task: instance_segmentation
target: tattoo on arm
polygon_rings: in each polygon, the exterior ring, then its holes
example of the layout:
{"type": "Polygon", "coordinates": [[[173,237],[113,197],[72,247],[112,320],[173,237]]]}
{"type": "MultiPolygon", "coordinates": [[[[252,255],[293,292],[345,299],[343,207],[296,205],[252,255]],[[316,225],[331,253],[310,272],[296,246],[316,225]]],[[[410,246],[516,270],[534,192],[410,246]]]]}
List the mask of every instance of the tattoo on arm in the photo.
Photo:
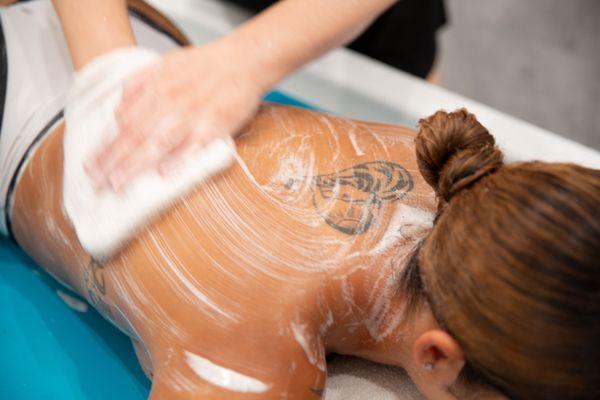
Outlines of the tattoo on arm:
{"type": "Polygon", "coordinates": [[[317,397],[320,398],[322,397],[324,393],[324,389],[322,388],[310,388],[310,392],[317,397]]]}
{"type": "Polygon", "coordinates": [[[384,202],[399,200],[412,190],[414,184],[411,174],[400,164],[382,161],[374,161],[360,164],[332,173],[312,177],[313,204],[316,211],[329,226],[347,235],[356,235],[361,234],[369,230],[377,216],[377,212],[384,202]]]}

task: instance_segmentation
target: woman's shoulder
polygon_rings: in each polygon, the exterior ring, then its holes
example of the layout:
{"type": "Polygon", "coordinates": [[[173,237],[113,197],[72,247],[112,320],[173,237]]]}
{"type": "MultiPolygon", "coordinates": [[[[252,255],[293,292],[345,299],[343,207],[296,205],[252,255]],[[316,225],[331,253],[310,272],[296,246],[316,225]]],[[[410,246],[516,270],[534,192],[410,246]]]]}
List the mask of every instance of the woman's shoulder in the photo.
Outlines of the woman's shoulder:
{"type": "Polygon", "coordinates": [[[268,180],[286,173],[304,177],[328,174],[361,164],[377,162],[381,164],[400,164],[408,171],[416,170],[416,161],[414,153],[414,141],[415,133],[412,129],[402,126],[356,120],[301,108],[271,104],[264,104],[253,119],[238,137],[237,144],[240,157],[251,169],[256,166],[255,178],[268,180]]]}
{"type": "MultiPolygon", "coordinates": [[[[250,186],[257,189],[256,195],[269,201],[264,203],[289,221],[295,232],[303,232],[305,237],[312,236],[350,244],[354,247],[377,248],[385,232],[418,227],[429,227],[436,204],[433,192],[420,175],[414,153],[414,132],[407,127],[348,119],[310,110],[268,104],[262,107],[256,117],[237,141],[239,156],[238,164],[250,186]]],[[[252,189],[244,189],[246,194],[252,189]]],[[[335,253],[335,246],[330,246],[335,253]]]]}

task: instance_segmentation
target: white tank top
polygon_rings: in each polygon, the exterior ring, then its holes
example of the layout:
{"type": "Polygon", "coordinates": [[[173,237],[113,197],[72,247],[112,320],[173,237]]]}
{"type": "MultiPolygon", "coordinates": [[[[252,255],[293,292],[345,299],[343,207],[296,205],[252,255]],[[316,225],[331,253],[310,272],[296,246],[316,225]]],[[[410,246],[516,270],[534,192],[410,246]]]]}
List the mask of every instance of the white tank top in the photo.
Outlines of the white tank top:
{"type": "MultiPolygon", "coordinates": [[[[37,0],[14,5],[0,10],[0,19],[4,37],[7,62],[7,82],[0,82],[0,88],[6,83],[5,101],[0,136],[0,233],[8,236],[10,229],[11,194],[17,180],[17,176],[37,143],[61,120],[67,92],[71,85],[74,73],[71,63],[65,39],[57,16],[50,0],[37,0]]],[[[142,18],[132,15],[130,18],[137,42],[140,46],[160,52],[165,52],[178,46],[174,39],[142,18]]]]}

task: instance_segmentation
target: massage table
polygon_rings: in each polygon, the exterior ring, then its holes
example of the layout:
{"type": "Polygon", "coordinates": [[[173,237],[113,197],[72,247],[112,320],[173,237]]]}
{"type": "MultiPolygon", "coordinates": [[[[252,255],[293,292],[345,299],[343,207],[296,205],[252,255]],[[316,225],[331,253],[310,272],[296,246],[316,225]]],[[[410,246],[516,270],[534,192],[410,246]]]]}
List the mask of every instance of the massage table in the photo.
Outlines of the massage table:
{"type": "MultiPolygon", "coordinates": [[[[39,400],[143,400],[148,396],[151,385],[139,366],[129,339],[104,319],[75,294],[63,287],[41,269],[11,241],[1,238],[0,243],[0,399],[39,400]]],[[[510,161],[537,159],[549,161],[569,161],[600,169],[600,153],[592,149],[421,80],[345,49],[339,49],[305,67],[281,83],[277,89],[265,98],[269,101],[318,109],[348,117],[415,126],[419,118],[426,116],[441,108],[450,110],[466,106],[493,133],[510,161]]],[[[334,355],[328,359],[328,379],[325,400],[405,400],[422,399],[402,369],[378,365],[362,360],[334,355]]],[[[234,6],[214,0],[150,0],[152,4],[171,17],[195,43],[201,44],[225,34],[249,16],[234,6]]]]}

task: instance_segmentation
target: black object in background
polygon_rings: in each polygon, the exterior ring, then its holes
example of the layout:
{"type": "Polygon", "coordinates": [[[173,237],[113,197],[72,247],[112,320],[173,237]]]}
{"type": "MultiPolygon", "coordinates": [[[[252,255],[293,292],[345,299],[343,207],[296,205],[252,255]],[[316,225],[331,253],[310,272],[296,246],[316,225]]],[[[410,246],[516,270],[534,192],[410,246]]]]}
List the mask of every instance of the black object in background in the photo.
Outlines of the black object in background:
{"type": "MultiPolygon", "coordinates": [[[[347,46],[352,49],[370,57],[417,76],[424,78],[428,75],[434,64],[437,50],[436,37],[437,32],[447,21],[445,9],[443,0],[400,0],[383,14],[360,36],[347,46]]],[[[255,12],[260,12],[278,0],[227,0],[255,12]]]]}

